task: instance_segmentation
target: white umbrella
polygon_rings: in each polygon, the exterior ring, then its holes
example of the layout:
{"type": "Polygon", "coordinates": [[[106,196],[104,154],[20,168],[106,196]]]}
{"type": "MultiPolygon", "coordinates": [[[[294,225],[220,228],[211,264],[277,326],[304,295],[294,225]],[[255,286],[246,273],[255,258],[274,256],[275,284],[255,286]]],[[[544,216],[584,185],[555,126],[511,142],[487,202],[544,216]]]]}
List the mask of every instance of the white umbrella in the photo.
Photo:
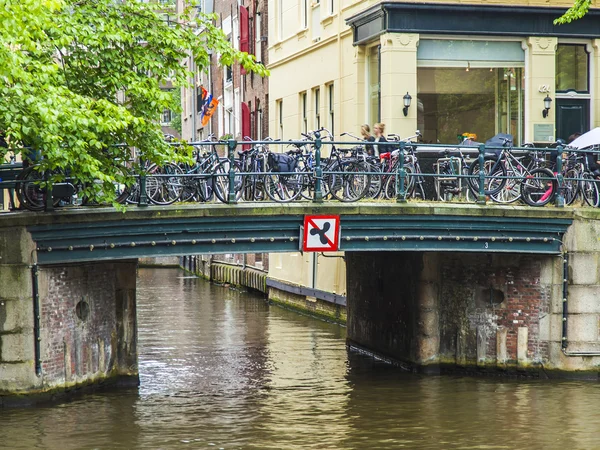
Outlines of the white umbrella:
{"type": "Polygon", "coordinates": [[[579,149],[600,145],[600,127],[597,127],[586,133],[582,135],[570,143],[568,147],[579,149]]]}

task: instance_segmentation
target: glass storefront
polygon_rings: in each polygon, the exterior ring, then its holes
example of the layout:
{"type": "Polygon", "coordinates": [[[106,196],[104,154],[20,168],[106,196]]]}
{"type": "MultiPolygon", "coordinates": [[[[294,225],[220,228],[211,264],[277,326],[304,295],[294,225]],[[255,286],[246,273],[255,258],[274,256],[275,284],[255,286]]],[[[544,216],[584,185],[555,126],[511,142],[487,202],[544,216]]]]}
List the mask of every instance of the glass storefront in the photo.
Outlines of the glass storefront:
{"type": "Polygon", "coordinates": [[[417,110],[417,121],[425,142],[432,143],[456,143],[460,136],[466,133],[477,135],[476,141],[483,142],[499,133],[510,133],[516,146],[522,142],[524,123],[524,82],[523,78],[524,54],[519,42],[452,40],[422,40],[419,44],[417,78],[418,89],[417,110]]]}
{"type": "Polygon", "coordinates": [[[425,142],[432,143],[457,143],[457,137],[465,133],[476,134],[478,142],[483,142],[498,133],[513,134],[515,144],[520,143],[523,129],[523,70],[519,68],[467,68],[419,68],[417,72],[418,86],[418,123],[425,142]]]}

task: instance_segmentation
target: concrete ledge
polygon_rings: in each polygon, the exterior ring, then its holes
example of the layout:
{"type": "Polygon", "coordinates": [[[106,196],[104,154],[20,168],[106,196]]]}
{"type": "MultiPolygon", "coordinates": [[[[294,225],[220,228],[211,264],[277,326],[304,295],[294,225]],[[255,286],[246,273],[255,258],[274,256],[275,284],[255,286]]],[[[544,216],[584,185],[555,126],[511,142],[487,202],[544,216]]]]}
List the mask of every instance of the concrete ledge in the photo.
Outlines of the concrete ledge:
{"type": "Polygon", "coordinates": [[[332,322],[344,325],[346,324],[346,310],[345,306],[324,301],[316,298],[284,291],[273,287],[269,287],[268,298],[271,302],[296,311],[301,313],[306,314],[332,322]]]}
{"type": "Polygon", "coordinates": [[[329,214],[356,215],[439,215],[491,217],[507,217],[572,219],[579,216],[594,219],[600,219],[600,211],[592,208],[585,211],[581,208],[568,207],[562,208],[534,208],[523,206],[489,204],[484,206],[473,204],[446,204],[434,202],[410,202],[402,204],[391,202],[362,202],[347,204],[336,202],[317,204],[308,202],[285,204],[264,202],[258,203],[240,203],[235,205],[219,204],[179,204],[160,207],[155,205],[147,208],[129,207],[125,213],[109,207],[90,208],[66,208],[49,213],[14,212],[0,214],[0,228],[39,225],[69,223],[84,223],[116,220],[121,221],[125,220],[181,218],[252,216],[282,215],[329,214]]]}
{"type": "Polygon", "coordinates": [[[33,391],[21,393],[4,393],[0,390],[0,408],[5,407],[21,407],[52,403],[69,400],[77,396],[86,394],[97,391],[101,391],[106,392],[117,388],[121,393],[123,388],[137,389],[139,385],[139,375],[119,375],[112,377],[97,381],[91,381],[69,385],[68,387],[56,387],[46,390],[33,391]]]}

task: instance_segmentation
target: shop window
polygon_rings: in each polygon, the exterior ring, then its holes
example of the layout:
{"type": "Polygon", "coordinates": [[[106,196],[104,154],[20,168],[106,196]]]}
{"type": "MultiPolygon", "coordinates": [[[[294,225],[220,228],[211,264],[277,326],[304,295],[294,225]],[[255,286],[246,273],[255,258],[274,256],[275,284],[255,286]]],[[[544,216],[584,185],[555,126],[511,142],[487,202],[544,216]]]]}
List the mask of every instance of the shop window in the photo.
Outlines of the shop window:
{"type": "Polygon", "coordinates": [[[559,44],[556,53],[556,92],[562,92],[575,91],[581,93],[589,93],[589,78],[588,74],[589,58],[585,45],[565,44],[559,44]]]}
{"type": "Polygon", "coordinates": [[[524,103],[523,86],[523,68],[485,67],[474,67],[468,62],[465,68],[447,67],[422,67],[417,69],[418,87],[417,112],[418,127],[422,132],[424,141],[431,143],[456,143],[462,133],[472,133],[476,135],[479,142],[484,142],[499,132],[513,135],[513,143],[518,144],[522,141],[523,131],[523,107],[524,103]]]}
{"type": "Polygon", "coordinates": [[[367,121],[372,126],[373,124],[381,121],[380,114],[381,97],[380,82],[380,46],[374,46],[369,49],[367,55],[367,106],[367,121]]]}

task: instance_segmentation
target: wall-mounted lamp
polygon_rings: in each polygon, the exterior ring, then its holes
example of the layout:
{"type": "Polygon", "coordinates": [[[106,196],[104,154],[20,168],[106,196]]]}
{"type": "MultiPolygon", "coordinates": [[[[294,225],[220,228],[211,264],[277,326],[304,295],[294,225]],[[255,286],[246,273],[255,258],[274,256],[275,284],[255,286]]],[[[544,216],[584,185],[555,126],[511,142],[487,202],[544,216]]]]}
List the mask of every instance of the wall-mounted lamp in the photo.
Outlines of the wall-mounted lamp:
{"type": "Polygon", "coordinates": [[[404,104],[403,113],[405,117],[408,115],[408,110],[411,104],[412,97],[410,96],[408,92],[407,92],[405,96],[403,96],[403,102],[404,104]]]}
{"type": "Polygon", "coordinates": [[[544,109],[542,112],[543,117],[546,118],[548,115],[548,111],[549,111],[551,107],[552,99],[551,99],[548,94],[544,99],[543,101],[544,103],[544,109]]]}

